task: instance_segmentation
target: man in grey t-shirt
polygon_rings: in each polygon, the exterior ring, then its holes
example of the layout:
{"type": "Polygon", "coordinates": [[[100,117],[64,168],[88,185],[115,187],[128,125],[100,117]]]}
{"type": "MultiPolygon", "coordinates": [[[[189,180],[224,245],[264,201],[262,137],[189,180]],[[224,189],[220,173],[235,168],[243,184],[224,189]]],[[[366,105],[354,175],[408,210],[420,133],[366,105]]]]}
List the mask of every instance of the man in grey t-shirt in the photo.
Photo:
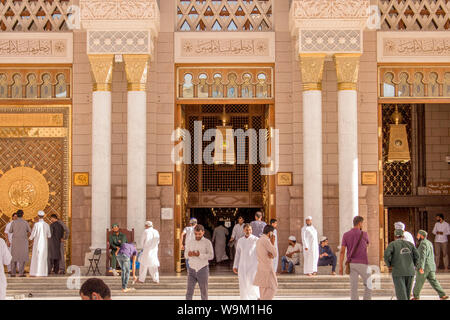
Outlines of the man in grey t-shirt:
{"type": "Polygon", "coordinates": [[[263,221],[262,220],[262,213],[259,211],[255,213],[255,221],[252,221],[250,224],[251,228],[252,226],[253,233],[256,237],[260,238],[263,233],[264,228],[266,225],[267,224],[263,221]]]}

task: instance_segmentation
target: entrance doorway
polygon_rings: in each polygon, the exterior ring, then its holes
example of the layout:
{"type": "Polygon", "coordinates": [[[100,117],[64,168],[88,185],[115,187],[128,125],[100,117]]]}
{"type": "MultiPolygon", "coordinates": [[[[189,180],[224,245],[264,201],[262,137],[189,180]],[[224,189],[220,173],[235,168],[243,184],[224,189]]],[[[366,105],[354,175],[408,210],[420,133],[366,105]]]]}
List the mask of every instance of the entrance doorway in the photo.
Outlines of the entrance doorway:
{"type": "Polygon", "coordinates": [[[397,222],[402,222],[405,226],[405,230],[410,232],[411,234],[415,235],[417,230],[416,225],[416,208],[388,208],[388,243],[394,240],[394,229],[395,231],[394,224],[397,222]]]}
{"type": "Polygon", "coordinates": [[[205,237],[210,240],[212,240],[214,229],[223,224],[228,231],[228,236],[226,237],[225,250],[228,260],[216,263],[215,259],[210,263],[211,271],[216,273],[231,272],[235,253],[235,248],[227,245],[231,237],[233,228],[237,222],[238,217],[242,216],[244,219],[244,223],[249,223],[254,220],[255,213],[262,210],[259,208],[190,208],[190,218],[196,218],[199,224],[203,225],[205,229],[205,237]]]}
{"type": "Polygon", "coordinates": [[[199,224],[202,224],[207,232],[205,232],[205,236],[211,240],[213,233],[214,229],[222,223],[230,222],[224,226],[229,230],[229,235],[228,239],[230,238],[234,226],[237,222],[237,218],[241,215],[244,219],[244,223],[249,223],[254,220],[255,213],[262,210],[259,208],[190,208],[190,218],[196,218],[199,224]],[[210,233],[211,237],[208,237],[208,233],[210,233]]]}
{"type": "MultiPolygon", "coordinates": [[[[185,143],[183,147],[190,146],[190,150],[183,148],[183,156],[187,155],[189,161],[177,167],[175,178],[179,208],[176,212],[175,223],[177,227],[177,233],[181,234],[188,222],[190,217],[194,217],[206,228],[206,237],[212,238],[215,229],[219,224],[227,222],[228,235],[227,242],[231,236],[232,230],[239,214],[243,216],[246,222],[253,222],[255,212],[259,210],[263,212],[266,222],[275,216],[275,176],[263,174],[269,165],[266,158],[272,154],[272,139],[270,133],[274,125],[274,114],[273,105],[265,104],[221,104],[185,104],[179,105],[176,121],[183,133],[181,140],[185,143]],[[232,129],[232,143],[227,140],[226,144],[217,143],[226,147],[222,153],[226,155],[226,161],[216,161],[216,153],[217,147],[214,134],[208,138],[208,134],[215,133],[223,128],[232,129]],[[214,146],[213,157],[214,161],[210,162],[204,154],[210,155],[210,146],[214,146]],[[200,159],[196,158],[196,154],[200,155],[200,159]]],[[[177,272],[181,272],[185,267],[183,252],[176,246],[180,238],[176,238],[175,251],[176,255],[175,260],[177,272]]],[[[233,254],[227,245],[227,255],[233,254]]],[[[231,272],[231,265],[226,269],[231,272]]],[[[222,159],[219,155],[218,160],[222,159]]]]}

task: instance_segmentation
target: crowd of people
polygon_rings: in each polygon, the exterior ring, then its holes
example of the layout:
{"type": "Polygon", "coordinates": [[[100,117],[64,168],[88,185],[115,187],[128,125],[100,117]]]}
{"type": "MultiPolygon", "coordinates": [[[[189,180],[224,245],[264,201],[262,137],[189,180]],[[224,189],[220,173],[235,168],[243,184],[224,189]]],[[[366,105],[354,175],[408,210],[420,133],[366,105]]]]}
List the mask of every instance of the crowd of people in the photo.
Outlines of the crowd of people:
{"type": "MultiPolygon", "coordinates": [[[[413,236],[405,230],[405,225],[401,222],[395,223],[395,239],[385,250],[384,259],[387,267],[392,268],[392,274],[395,291],[398,300],[410,299],[413,291],[412,300],[418,300],[426,279],[435,290],[441,300],[449,299],[436,278],[436,264],[439,264],[439,254],[443,255],[445,269],[448,270],[448,261],[446,248],[447,238],[450,233],[449,225],[444,220],[442,214],[438,214],[436,225],[434,226],[436,257],[435,257],[432,243],[427,239],[428,233],[421,229],[417,234],[418,248],[416,248],[413,236]],[[415,284],[412,288],[415,277],[415,284]]],[[[240,216],[232,232],[230,243],[235,244],[235,254],[233,266],[233,272],[238,275],[239,280],[240,296],[242,300],[270,300],[274,298],[278,287],[277,277],[278,253],[277,221],[273,218],[268,226],[263,220],[261,212],[256,212],[254,221],[247,225],[240,216]]],[[[301,245],[294,236],[288,236],[289,245],[285,254],[281,259],[281,273],[293,273],[300,262],[300,254],[303,253],[303,273],[311,278],[318,274],[318,266],[331,266],[331,274],[336,275],[338,259],[329,245],[327,237],[323,236],[319,239],[317,230],[313,225],[312,216],[307,216],[301,232],[301,245]]],[[[195,286],[198,282],[202,300],[208,299],[209,261],[215,257],[219,260],[223,260],[226,229],[220,233],[220,247],[216,242],[213,249],[212,243],[204,237],[204,227],[194,218],[183,232],[185,244],[184,248],[188,277],[187,300],[191,300],[195,286]]],[[[340,248],[339,267],[339,275],[348,274],[350,282],[350,295],[352,300],[359,300],[358,287],[360,276],[364,285],[364,300],[372,299],[371,271],[368,255],[369,237],[367,232],[363,231],[364,217],[356,216],[353,220],[353,228],[343,235],[340,248]]]]}
{"type": "MultiPolygon", "coordinates": [[[[352,301],[359,299],[358,290],[359,276],[364,283],[364,300],[370,300],[372,295],[371,276],[368,255],[369,235],[364,229],[364,217],[356,216],[353,220],[353,228],[344,234],[341,241],[339,261],[329,245],[328,238],[324,236],[319,237],[310,215],[305,218],[305,224],[301,230],[301,243],[292,235],[288,237],[288,246],[285,254],[279,260],[277,219],[272,219],[267,225],[261,212],[256,212],[254,221],[245,224],[243,217],[238,217],[237,222],[233,228],[228,245],[234,249],[230,251],[230,257],[233,262],[233,271],[239,278],[240,299],[245,300],[270,300],[274,298],[278,287],[277,275],[278,261],[281,260],[281,273],[295,273],[303,255],[303,274],[312,277],[318,274],[318,266],[331,266],[331,275],[336,275],[336,269],[339,264],[339,275],[349,274],[352,301]]],[[[405,230],[405,225],[401,222],[395,222],[394,240],[389,244],[384,253],[385,266],[390,267],[396,295],[398,300],[418,300],[425,281],[429,282],[442,300],[449,299],[436,278],[436,270],[442,254],[445,269],[448,271],[447,245],[450,227],[442,214],[437,214],[435,225],[432,232],[435,236],[434,244],[427,239],[429,233],[420,229],[416,235],[417,245],[412,234],[405,230]]],[[[40,211],[32,229],[23,218],[23,210],[18,210],[5,230],[7,241],[0,239],[0,264],[7,266],[11,277],[15,277],[18,269],[19,276],[24,277],[24,268],[29,256],[28,249],[29,241],[33,241],[30,269],[30,277],[44,277],[52,273],[56,275],[64,270],[64,242],[69,236],[67,226],[54,214],[50,215],[51,225],[44,221],[45,213],[40,211]]],[[[134,289],[128,285],[132,276],[132,284],[145,282],[146,277],[149,272],[153,282],[159,283],[159,267],[158,250],[160,236],[151,221],[146,221],[144,231],[139,240],[139,253],[135,242],[129,243],[117,224],[112,225],[112,232],[108,239],[111,257],[111,270],[117,275],[116,266],[120,266],[123,293],[134,289]],[[136,275],[137,262],[139,260],[139,279],[136,275]]],[[[192,300],[195,286],[199,285],[202,300],[208,300],[209,265],[211,261],[221,262],[229,259],[225,249],[227,243],[228,229],[222,225],[215,229],[211,241],[205,237],[205,228],[193,217],[180,236],[180,248],[184,251],[187,273],[187,285],[186,300],[192,300]]],[[[84,299],[111,299],[111,293],[102,280],[93,278],[85,282],[80,290],[80,296],[84,299]]],[[[6,281],[3,268],[0,268],[0,299],[6,299],[6,281]]]]}
{"type": "Polygon", "coordinates": [[[29,259],[29,241],[32,241],[33,246],[29,273],[31,277],[44,277],[50,274],[65,274],[65,242],[69,237],[70,231],[63,221],[59,219],[56,214],[51,214],[49,218],[51,222],[50,226],[45,220],[45,211],[38,211],[38,216],[32,228],[31,229],[28,222],[23,219],[24,214],[23,210],[19,210],[12,215],[12,221],[5,226],[6,245],[11,256],[11,262],[7,265],[7,269],[11,277],[16,277],[18,271],[20,277],[24,277],[25,266],[29,259]]]}

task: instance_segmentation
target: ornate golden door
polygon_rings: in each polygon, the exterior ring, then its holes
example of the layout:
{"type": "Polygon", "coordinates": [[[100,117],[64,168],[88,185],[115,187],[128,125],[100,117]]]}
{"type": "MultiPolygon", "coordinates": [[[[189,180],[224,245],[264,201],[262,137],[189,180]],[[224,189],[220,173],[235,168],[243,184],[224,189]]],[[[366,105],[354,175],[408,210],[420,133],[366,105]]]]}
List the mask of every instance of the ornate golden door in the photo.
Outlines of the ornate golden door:
{"type": "MultiPolygon", "coordinates": [[[[0,121],[0,235],[4,237],[4,230],[13,213],[20,209],[24,210],[24,217],[31,225],[37,217],[37,211],[45,210],[47,223],[51,214],[57,214],[66,224],[70,229],[71,205],[71,119],[72,112],[70,88],[71,68],[40,68],[26,67],[0,68],[0,89],[0,121]]],[[[69,263],[70,257],[70,239],[66,246],[66,256],[69,263]]]]}

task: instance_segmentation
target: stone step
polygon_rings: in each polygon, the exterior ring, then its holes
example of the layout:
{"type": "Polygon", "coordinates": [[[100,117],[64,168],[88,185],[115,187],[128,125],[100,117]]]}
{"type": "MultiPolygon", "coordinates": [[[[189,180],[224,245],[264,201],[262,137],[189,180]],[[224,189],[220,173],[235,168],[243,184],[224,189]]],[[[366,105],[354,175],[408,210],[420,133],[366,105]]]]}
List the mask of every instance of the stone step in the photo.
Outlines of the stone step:
{"type": "MultiPolygon", "coordinates": [[[[278,277],[278,283],[302,283],[331,284],[348,283],[349,281],[348,277],[320,278],[322,277],[312,278],[284,278],[278,277]]],[[[8,284],[13,285],[17,284],[34,285],[39,285],[62,284],[67,282],[68,277],[60,277],[56,278],[7,278],[8,284]]],[[[237,275],[236,277],[220,278],[210,277],[209,284],[216,283],[238,284],[238,280],[237,275]]],[[[161,283],[186,283],[187,279],[186,277],[174,278],[167,278],[161,277],[160,279],[161,283]]],[[[103,281],[108,284],[120,281],[120,277],[107,277],[103,278],[103,281]]],[[[450,283],[450,278],[442,277],[437,276],[438,280],[442,283],[450,283]]],[[[380,283],[391,283],[393,279],[389,278],[380,278],[380,283]]],[[[82,282],[89,278],[83,277],[79,279],[82,282]]],[[[150,277],[147,277],[147,282],[150,282],[150,277]]]]}
{"type": "MultiPolygon", "coordinates": [[[[345,297],[349,295],[350,286],[348,276],[320,276],[312,278],[300,275],[279,275],[279,287],[277,296],[301,296],[305,297],[312,296],[320,297],[327,296],[334,296],[345,297]]],[[[42,278],[8,278],[7,296],[11,297],[32,294],[34,298],[55,297],[65,297],[78,298],[78,290],[67,290],[67,276],[52,277],[42,278]]],[[[104,280],[111,289],[114,296],[164,296],[183,297],[186,292],[186,275],[165,275],[160,277],[161,284],[153,284],[148,277],[146,284],[139,284],[135,286],[136,290],[126,294],[121,293],[121,286],[120,277],[108,277],[104,276],[98,277],[104,280]]],[[[209,282],[209,296],[239,296],[239,287],[237,275],[211,275],[209,282]]],[[[374,290],[374,296],[383,297],[391,297],[394,291],[392,280],[389,275],[383,274],[380,280],[381,290],[374,290]]],[[[450,291],[450,274],[438,274],[438,278],[445,291],[450,291]]],[[[436,295],[433,289],[426,283],[422,294],[432,296],[436,295]]],[[[81,284],[90,277],[82,276],[80,280],[81,284]]],[[[360,281],[359,289],[364,290],[360,281]]],[[[197,288],[196,295],[200,294],[197,288]]]]}
{"type": "MultiPolygon", "coordinates": [[[[281,297],[285,296],[324,297],[349,297],[349,289],[342,290],[340,289],[331,289],[291,290],[292,289],[287,290],[279,289],[277,292],[277,296],[281,297]]],[[[125,294],[120,290],[112,290],[112,296],[139,296],[143,297],[148,296],[153,296],[184,297],[186,293],[186,289],[180,289],[176,290],[138,290],[129,292],[125,294]]],[[[33,298],[52,297],[68,297],[79,298],[78,290],[46,290],[48,291],[37,292],[31,291],[33,298]]],[[[239,297],[239,290],[211,290],[207,293],[211,296],[232,296],[239,297]]],[[[391,297],[394,293],[393,289],[385,289],[383,290],[374,290],[372,294],[378,297],[391,297]]],[[[26,299],[30,292],[26,292],[14,290],[10,291],[8,289],[7,296],[12,297],[19,295],[24,295],[26,299]]],[[[422,296],[437,296],[436,292],[430,288],[426,288],[422,290],[422,296]]],[[[200,292],[197,288],[194,293],[195,296],[199,296],[200,292]]],[[[360,295],[363,295],[363,289],[359,289],[360,295]]]]}

